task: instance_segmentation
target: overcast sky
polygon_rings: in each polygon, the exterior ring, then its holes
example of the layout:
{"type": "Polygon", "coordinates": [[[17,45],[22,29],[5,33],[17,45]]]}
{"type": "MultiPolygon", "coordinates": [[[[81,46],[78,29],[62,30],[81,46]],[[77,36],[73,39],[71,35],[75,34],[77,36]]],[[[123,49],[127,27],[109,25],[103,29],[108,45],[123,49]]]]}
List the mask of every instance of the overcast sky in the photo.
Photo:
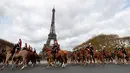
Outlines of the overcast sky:
{"type": "Polygon", "coordinates": [[[61,46],[61,49],[72,50],[73,47],[80,44],[81,43],[96,35],[103,33],[108,34],[113,34],[117,33],[121,36],[130,36],[130,0],[0,0],[0,38],[8,40],[14,43],[18,43],[17,42],[20,37],[23,41],[23,47],[25,42],[29,43],[31,45],[37,49],[37,52],[41,51],[42,48],[44,43],[46,42],[50,28],[51,22],[52,8],[55,7],[56,11],[56,19],[55,23],[56,27],[56,32],[58,40],[61,46]]]}

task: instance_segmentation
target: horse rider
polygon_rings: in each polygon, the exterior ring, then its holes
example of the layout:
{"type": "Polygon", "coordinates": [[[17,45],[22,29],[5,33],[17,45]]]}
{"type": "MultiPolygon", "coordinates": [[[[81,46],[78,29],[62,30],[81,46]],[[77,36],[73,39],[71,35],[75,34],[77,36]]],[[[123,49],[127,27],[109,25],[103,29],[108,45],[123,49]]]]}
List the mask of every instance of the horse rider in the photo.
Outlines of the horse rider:
{"type": "Polygon", "coordinates": [[[27,50],[27,43],[25,43],[25,47],[24,45],[23,50],[27,50]]]}
{"type": "Polygon", "coordinates": [[[31,48],[30,46],[30,51],[33,52],[32,46],[31,48]]]}
{"type": "Polygon", "coordinates": [[[14,53],[21,49],[22,44],[22,40],[20,38],[18,43],[14,45],[12,52],[11,50],[11,56],[13,60],[14,53]]]}
{"type": "Polygon", "coordinates": [[[127,53],[125,49],[125,45],[122,45],[121,50],[124,55],[127,56],[127,53]]]}
{"type": "Polygon", "coordinates": [[[31,46],[29,44],[28,51],[31,51],[31,46]]]}
{"type": "Polygon", "coordinates": [[[90,50],[90,54],[93,60],[94,61],[95,61],[94,54],[94,49],[91,43],[88,43],[90,44],[86,47],[90,50]]]}
{"type": "Polygon", "coordinates": [[[22,45],[22,40],[20,38],[17,44],[14,45],[18,47],[13,49],[20,50],[22,45]]]}
{"type": "Polygon", "coordinates": [[[19,45],[20,50],[22,47],[22,40],[20,38],[18,43],[19,45]]]}
{"type": "Polygon", "coordinates": [[[120,51],[121,47],[117,45],[116,44],[115,51],[120,51]]]}
{"type": "Polygon", "coordinates": [[[116,45],[115,48],[115,50],[118,50],[118,45],[116,45]]]}
{"type": "Polygon", "coordinates": [[[53,59],[55,60],[56,56],[57,51],[58,53],[59,46],[56,40],[52,48],[53,52],[52,51],[53,55],[53,59]]]}
{"type": "Polygon", "coordinates": [[[33,52],[36,53],[36,49],[34,48],[33,52]]]}
{"type": "Polygon", "coordinates": [[[105,50],[106,46],[104,46],[102,47],[103,57],[106,57],[106,48],[105,50]]]}

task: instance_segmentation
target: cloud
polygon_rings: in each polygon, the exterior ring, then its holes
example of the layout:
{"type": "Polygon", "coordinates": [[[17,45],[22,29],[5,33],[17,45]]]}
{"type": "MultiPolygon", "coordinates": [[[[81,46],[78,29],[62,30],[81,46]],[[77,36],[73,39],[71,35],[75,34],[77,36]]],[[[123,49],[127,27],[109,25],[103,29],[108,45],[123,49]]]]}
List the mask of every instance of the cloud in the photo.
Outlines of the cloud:
{"type": "Polygon", "coordinates": [[[51,9],[54,7],[56,8],[56,23],[55,21],[56,27],[56,31],[57,37],[61,46],[61,48],[68,50],[72,50],[72,48],[81,43],[96,35],[103,33],[108,34],[118,34],[121,36],[129,36],[130,26],[130,21],[129,23],[130,15],[130,6],[129,8],[130,3],[129,0],[79,0],[61,0],[63,1],[57,0],[21,0],[0,0],[0,31],[0,38],[2,38],[14,42],[12,43],[17,43],[17,42],[20,37],[23,41],[23,47],[25,42],[29,43],[30,44],[37,49],[38,53],[42,49],[43,45],[46,41],[47,40],[50,29],[52,13],[51,9]]]}

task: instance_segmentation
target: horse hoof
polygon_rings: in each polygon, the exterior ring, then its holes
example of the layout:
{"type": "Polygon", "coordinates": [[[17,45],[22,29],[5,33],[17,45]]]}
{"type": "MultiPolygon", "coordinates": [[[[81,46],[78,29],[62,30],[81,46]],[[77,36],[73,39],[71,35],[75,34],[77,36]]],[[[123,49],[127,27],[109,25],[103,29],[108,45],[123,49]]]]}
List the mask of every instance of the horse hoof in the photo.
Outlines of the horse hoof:
{"type": "Polygon", "coordinates": [[[62,68],[65,68],[65,65],[63,65],[62,68]]]}
{"type": "Polygon", "coordinates": [[[101,65],[104,66],[105,66],[105,64],[101,65]]]}
{"type": "Polygon", "coordinates": [[[3,70],[4,68],[3,66],[0,70],[3,70]]]}
{"type": "Polygon", "coordinates": [[[34,65],[31,65],[32,68],[34,65]]]}
{"type": "Polygon", "coordinates": [[[25,68],[23,67],[19,70],[23,70],[25,68]]]}
{"type": "Polygon", "coordinates": [[[88,65],[86,64],[84,64],[84,67],[88,65]]]}
{"type": "Polygon", "coordinates": [[[2,69],[0,69],[0,70],[4,70],[2,69]]]}
{"type": "Polygon", "coordinates": [[[54,67],[57,68],[57,66],[54,67]]]}
{"type": "Polygon", "coordinates": [[[46,69],[49,69],[49,67],[46,67],[46,69]]]}

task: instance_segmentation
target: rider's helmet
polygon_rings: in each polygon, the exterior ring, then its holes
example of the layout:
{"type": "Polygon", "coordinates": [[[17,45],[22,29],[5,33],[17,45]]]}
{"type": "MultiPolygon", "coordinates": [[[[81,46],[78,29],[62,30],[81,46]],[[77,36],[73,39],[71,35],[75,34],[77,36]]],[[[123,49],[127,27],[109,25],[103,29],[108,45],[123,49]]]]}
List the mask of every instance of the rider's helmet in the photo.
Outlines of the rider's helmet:
{"type": "Polygon", "coordinates": [[[18,40],[21,41],[21,39],[18,40]]]}
{"type": "Polygon", "coordinates": [[[27,45],[27,43],[24,44],[27,45]]]}
{"type": "Polygon", "coordinates": [[[107,46],[103,46],[104,50],[106,47],[107,46]]]}
{"type": "Polygon", "coordinates": [[[98,52],[98,50],[95,51],[98,52]]]}
{"type": "Polygon", "coordinates": [[[92,43],[89,43],[89,47],[91,44],[92,43]]]}

